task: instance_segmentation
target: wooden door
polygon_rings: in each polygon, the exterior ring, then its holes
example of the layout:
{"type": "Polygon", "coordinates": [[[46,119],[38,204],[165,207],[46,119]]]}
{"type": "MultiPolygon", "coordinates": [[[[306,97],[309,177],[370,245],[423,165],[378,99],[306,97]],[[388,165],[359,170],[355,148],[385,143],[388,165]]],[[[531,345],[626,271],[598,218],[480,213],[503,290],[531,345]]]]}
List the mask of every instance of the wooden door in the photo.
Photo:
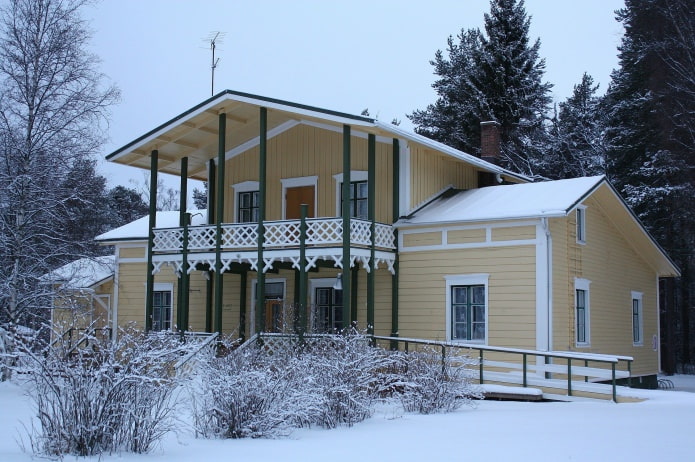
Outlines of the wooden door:
{"type": "Polygon", "coordinates": [[[314,186],[300,186],[300,187],[286,188],[285,207],[285,217],[287,220],[300,219],[301,215],[300,206],[302,204],[307,204],[308,206],[307,218],[313,218],[315,215],[315,195],[314,186]]]}

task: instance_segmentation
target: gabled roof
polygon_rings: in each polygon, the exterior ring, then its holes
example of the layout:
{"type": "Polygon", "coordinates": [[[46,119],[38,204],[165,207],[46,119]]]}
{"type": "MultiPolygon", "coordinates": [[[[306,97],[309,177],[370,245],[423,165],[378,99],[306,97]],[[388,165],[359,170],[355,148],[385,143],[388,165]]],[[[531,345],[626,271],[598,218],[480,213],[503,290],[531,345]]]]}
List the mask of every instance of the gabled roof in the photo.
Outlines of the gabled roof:
{"type": "Polygon", "coordinates": [[[661,247],[649,233],[634,213],[604,176],[595,176],[543,182],[494,186],[469,190],[449,190],[410,215],[399,220],[393,226],[400,228],[431,226],[441,226],[481,222],[545,218],[566,217],[589,197],[594,197],[601,205],[607,217],[635,250],[647,260],[661,276],[679,276],[679,270],[661,247]]]}
{"type": "Polygon", "coordinates": [[[105,282],[113,277],[115,269],[115,256],[110,255],[92,258],[81,258],[56,269],[50,273],[41,278],[43,282],[51,284],[59,284],[61,289],[65,290],[86,289],[92,288],[105,282]]]}
{"type": "Polygon", "coordinates": [[[259,118],[259,108],[264,107],[268,109],[267,129],[269,136],[280,133],[301,123],[317,126],[330,127],[341,130],[343,125],[352,125],[353,133],[360,132],[387,138],[402,138],[422,145],[437,152],[465,161],[485,171],[503,175],[523,181],[532,181],[528,177],[505,169],[468,154],[391,124],[383,123],[375,119],[262,96],[229,90],[225,90],[182,113],[106,156],[107,160],[146,169],[150,169],[150,156],[153,149],[158,151],[159,162],[158,171],[180,176],[180,159],[187,156],[189,177],[205,181],[207,176],[206,163],[210,158],[216,158],[218,139],[218,115],[226,113],[226,149],[228,154],[238,148],[251,146],[257,139],[260,131],[259,118]]]}
{"type": "MultiPolygon", "coordinates": [[[[148,239],[149,216],[145,216],[136,220],[95,237],[96,241],[106,245],[111,244],[116,242],[131,241],[135,240],[139,241],[148,239]]],[[[158,211],[156,214],[156,228],[171,228],[179,226],[179,211],[158,211]]],[[[190,210],[192,225],[201,225],[207,223],[207,210],[190,210]]]]}

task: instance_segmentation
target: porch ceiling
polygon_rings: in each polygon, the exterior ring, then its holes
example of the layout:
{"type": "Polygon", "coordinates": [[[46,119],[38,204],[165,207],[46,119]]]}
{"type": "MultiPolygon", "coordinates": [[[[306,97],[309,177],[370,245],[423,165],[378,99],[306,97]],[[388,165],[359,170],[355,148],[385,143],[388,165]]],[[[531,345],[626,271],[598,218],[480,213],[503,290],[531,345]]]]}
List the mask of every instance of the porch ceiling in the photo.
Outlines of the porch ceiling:
{"type": "Polygon", "coordinates": [[[289,121],[309,121],[341,127],[345,123],[360,126],[361,130],[377,134],[381,131],[374,124],[372,119],[271,99],[229,91],[225,91],[215,96],[158,127],[106,157],[108,161],[150,170],[150,155],[153,150],[158,150],[159,162],[158,171],[180,176],[180,159],[188,156],[188,165],[189,177],[201,180],[207,180],[207,171],[206,162],[217,157],[218,135],[218,114],[226,113],[226,152],[231,150],[258,137],[260,132],[259,110],[262,106],[268,108],[268,131],[289,121]]]}

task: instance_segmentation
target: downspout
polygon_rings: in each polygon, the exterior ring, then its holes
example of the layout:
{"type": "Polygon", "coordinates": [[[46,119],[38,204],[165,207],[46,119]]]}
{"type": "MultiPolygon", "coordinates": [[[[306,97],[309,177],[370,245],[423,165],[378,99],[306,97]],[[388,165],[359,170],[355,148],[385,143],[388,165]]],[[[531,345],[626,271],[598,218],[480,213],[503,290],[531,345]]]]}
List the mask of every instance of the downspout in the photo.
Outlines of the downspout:
{"type": "Polygon", "coordinates": [[[120,248],[117,244],[115,247],[115,266],[114,270],[113,291],[113,298],[111,319],[112,323],[112,330],[111,337],[114,342],[117,340],[118,332],[118,317],[119,273],[120,266],[119,259],[120,248]]]}
{"type": "Polygon", "coordinates": [[[549,226],[548,218],[542,218],[542,225],[546,238],[546,251],[547,295],[546,293],[547,301],[547,339],[548,351],[553,351],[553,329],[552,325],[553,319],[553,293],[552,288],[553,280],[552,276],[553,272],[552,261],[552,238],[549,226]]]}

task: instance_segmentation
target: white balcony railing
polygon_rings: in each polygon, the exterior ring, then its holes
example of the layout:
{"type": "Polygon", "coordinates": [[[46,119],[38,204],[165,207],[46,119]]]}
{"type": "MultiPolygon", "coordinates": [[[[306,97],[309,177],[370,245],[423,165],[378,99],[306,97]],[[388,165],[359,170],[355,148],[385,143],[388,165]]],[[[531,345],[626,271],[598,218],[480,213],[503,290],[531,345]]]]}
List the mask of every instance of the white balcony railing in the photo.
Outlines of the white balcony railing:
{"type": "MultiPolygon", "coordinates": [[[[313,218],[307,220],[306,247],[327,247],[342,246],[343,238],[343,218],[313,218]]],[[[265,234],[264,249],[278,249],[300,247],[300,220],[279,221],[265,222],[265,234]]],[[[251,250],[257,247],[258,235],[256,223],[240,223],[236,224],[224,223],[222,227],[221,246],[223,251],[234,251],[251,250]]],[[[183,251],[183,228],[162,228],[154,230],[154,252],[176,253],[183,251]]],[[[188,247],[189,252],[209,251],[215,249],[216,225],[189,226],[188,247]]],[[[350,239],[353,246],[367,247],[371,245],[371,228],[369,220],[351,219],[350,226],[350,239]]],[[[375,247],[384,250],[395,250],[395,236],[392,226],[378,223],[375,226],[375,247]]]]}

